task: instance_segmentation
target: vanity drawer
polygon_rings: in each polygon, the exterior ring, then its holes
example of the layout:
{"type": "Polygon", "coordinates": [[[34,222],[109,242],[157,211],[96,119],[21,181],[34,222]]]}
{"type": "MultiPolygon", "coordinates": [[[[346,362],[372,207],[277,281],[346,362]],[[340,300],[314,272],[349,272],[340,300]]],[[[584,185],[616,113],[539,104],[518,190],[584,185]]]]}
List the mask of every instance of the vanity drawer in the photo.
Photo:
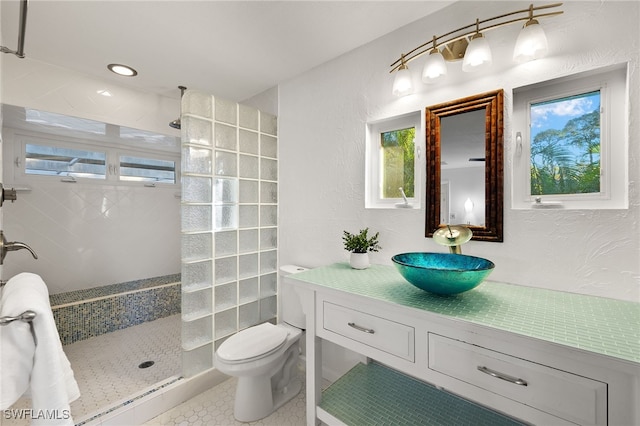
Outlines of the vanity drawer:
{"type": "Polygon", "coordinates": [[[607,384],[529,361],[435,334],[429,332],[428,364],[430,369],[532,407],[568,421],[583,425],[607,425],[607,384]]]}
{"type": "Polygon", "coordinates": [[[327,330],[382,351],[413,362],[414,358],[414,328],[394,321],[324,301],[323,306],[323,328],[327,330]]]}

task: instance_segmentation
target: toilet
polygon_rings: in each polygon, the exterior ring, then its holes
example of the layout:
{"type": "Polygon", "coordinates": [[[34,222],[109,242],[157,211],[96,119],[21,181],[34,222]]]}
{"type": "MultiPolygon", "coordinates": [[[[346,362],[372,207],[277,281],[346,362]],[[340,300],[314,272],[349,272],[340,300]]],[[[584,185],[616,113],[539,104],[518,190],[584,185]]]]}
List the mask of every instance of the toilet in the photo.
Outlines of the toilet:
{"type": "Polygon", "coordinates": [[[299,342],[305,326],[305,319],[299,298],[293,287],[287,281],[286,276],[307,269],[292,265],[287,265],[280,268],[280,278],[281,323],[276,325],[265,323],[245,329],[230,337],[220,345],[215,354],[214,361],[215,368],[223,373],[237,378],[237,384],[234,409],[234,416],[238,421],[245,422],[255,421],[268,416],[299,393],[303,385],[297,373],[300,349],[299,342]]]}

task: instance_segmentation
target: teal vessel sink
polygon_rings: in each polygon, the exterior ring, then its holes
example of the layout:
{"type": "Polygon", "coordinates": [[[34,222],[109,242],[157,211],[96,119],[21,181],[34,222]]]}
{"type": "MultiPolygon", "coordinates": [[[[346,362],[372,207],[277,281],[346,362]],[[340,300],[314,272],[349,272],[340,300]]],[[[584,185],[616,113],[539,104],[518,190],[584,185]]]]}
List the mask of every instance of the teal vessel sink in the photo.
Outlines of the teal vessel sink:
{"type": "Polygon", "coordinates": [[[472,289],[479,285],[493,270],[495,266],[493,262],[483,258],[459,254],[443,253],[413,252],[398,254],[392,257],[392,261],[400,273],[408,282],[425,291],[437,294],[448,295],[461,293],[472,289]]]}

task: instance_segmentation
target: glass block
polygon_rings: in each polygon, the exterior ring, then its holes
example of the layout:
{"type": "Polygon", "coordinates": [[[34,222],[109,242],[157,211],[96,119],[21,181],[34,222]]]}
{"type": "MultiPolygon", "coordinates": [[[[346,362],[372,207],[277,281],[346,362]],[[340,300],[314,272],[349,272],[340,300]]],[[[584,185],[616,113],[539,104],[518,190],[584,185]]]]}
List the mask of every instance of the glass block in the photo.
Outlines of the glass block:
{"type": "Polygon", "coordinates": [[[228,123],[235,124],[237,123],[237,103],[235,102],[220,98],[215,97],[215,120],[228,123]]]}
{"type": "Polygon", "coordinates": [[[277,293],[277,273],[269,273],[271,274],[262,275],[260,278],[260,298],[264,298],[278,294],[277,293]]]}
{"type": "Polygon", "coordinates": [[[258,205],[239,205],[239,227],[241,228],[258,227],[258,205]]]}
{"type": "Polygon", "coordinates": [[[225,152],[219,151],[215,151],[215,175],[222,176],[226,176],[237,177],[237,173],[236,154],[225,152]]]}
{"type": "Polygon", "coordinates": [[[258,130],[259,116],[259,111],[255,108],[245,105],[239,104],[239,123],[240,127],[248,128],[249,129],[258,130]]]}
{"type": "Polygon", "coordinates": [[[214,353],[213,344],[208,344],[190,351],[182,351],[182,373],[185,378],[192,377],[200,373],[213,368],[213,355],[214,353]]]}
{"type": "Polygon", "coordinates": [[[264,112],[260,111],[260,132],[265,133],[272,135],[277,135],[277,117],[264,112]]]}
{"type": "Polygon", "coordinates": [[[271,205],[260,205],[260,222],[261,226],[277,226],[277,206],[271,205]]]}
{"type": "Polygon", "coordinates": [[[234,229],[234,231],[224,231],[215,233],[215,257],[219,257],[236,254],[237,250],[237,233],[234,229]]]}
{"type": "Polygon", "coordinates": [[[241,279],[250,277],[258,275],[258,254],[257,253],[253,254],[240,255],[239,259],[239,274],[241,279]]]}
{"type": "Polygon", "coordinates": [[[260,167],[260,178],[264,180],[268,180],[277,181],[278,174],[277,165],[277,161],[265,158],[261,158],[260,167]]]}
{"type": "Polygon", "coordinates": [[[246,155],[240,155],[239,176],[243,178],[252,178],[256,179],[259,178],[259,161],[258,157],[246,155]]]}
{"type": "Polygon", "coordinates": [[[239,151],[245,153],[253,154],[257,155],[259,154],[258,133],[257,133],[241,129],[239,131],[239,151]]]}
{"type": "Polygon", "coordinates": [[[193,147],[194,146],[184,146],[182,152],[182,172],[187,173],[193,173],[210,175],[212,171],[212,151],[209,149],[193,147]]]}
{"type": "Polygon", "coordinates": [[[205,205],[182,205],[181,212],[182,210],[182,216],[181,220],[182,224],[182,230],[187,232],[200,231],[207,231],[211,230],[212,224],[212,211],[211,206],[205,205]]]}
{"type": "Polygon", "coordinates": [[[213,282],[213,273],[212,260],[193,263],[186,263],[182,265],[182,288],[183,292],[188,292],[211,287],[213,282]]]}
{"type": "Polygon", "coordinates": [[[212,329],[213,331],[212,316],[208,316],[192,321],[182,321],[182,346],[184,350],[191,350],[208,343],[212,342],[213,338],[212,329]]]}
{"type": "Polygon", "coordinates": [[[265,135],[261,135],[260,140],[261,141],[260,146],[260,154],[264,157],[277,158],[277,138],[271,136],[265,135]]]}
{"type": "Polygon", "coordinates": [[[212,234],[210,233],[201,233],[197,234],[182,234],[182,257],[183,261],[192,261],[209,259],[213,257],[212,234]]]}
{"type": "Polygon", "coordinates": [[[259,186],[258,181],[246,180],[241,179],[239,183],[239,203],[259,203],[259,186]]]}
{"type": "Polygon", "coordinates": [[[257,277],[247,279],[239,281],[239,303],[245,303],[253,301],[258,300],[259,294],[259,278],[257,277]]]}
{"type": "Polygon", "coordinates": [[[262,250],[275,249],[277,246],[277,228],[262,228],[260,231],[260,249],[262,250]]]}
{"type": "Polygon", "coordinates": [[[264,322],[272,319],[277,316],[277,300],[276,296],[271,296],[260,300],[260,322],[264,322]]]}
{"type": "Polygon", "coordinates": [[[231,179],[218,178],[214,179],[215,191],[215,204],[221,204],[238,203],[238,179],[231,179]]]}
{"type": "Polygon", "coordinates": [[[181,312],[183,321],[190,321],[195,319],[212,313],[212,292],[211,288],[192,292],[182,292],[181,299],[181,312]]]}
{"type": "Polygon", "coordinates": [[[218,339],[220,338],[236,332],[237,330],[237,309],[235,306],[234,308],[224,311],[216,313],[214,317],[215,329],[215,338],[218,339]]]}
{"type": "Polygon", "coordinates": [[[215,305],[214,303],[216,313],[237,305],[237,282],[227,284],[218,286],[215,287],[215,305]]]}
{"type": "Polygon", "coordinates": [[[277,250],[271,251],[260,252],[260,273],[265,274],[271,272],[277,272],[277,250]]]}
{"type": "Polygon", "coordinates": [[[273,182],[261,182],[260,186],[261,190],[260,197],[260,203],[278,203],[278,188],[277,183],[273,182]]]}
{"type": "Polygon", "coordinates": [[[182,202],[201,203],[209,203],[212,199],[212,178],[189,176],[182,176],[182,202]]]}
{"type": "Polygon", "coordinates": [[[250,230],[239,230],[239,252],[242,253],[253,252],[258,251],[258,229],[252,229],[250,230]]]}
{"type": "Polygon", "coordinates": [[[215,206],[215,230],[232,229],[236,229],[238,226],[238,205],[221,205],[219,206],[215,206]]]}
{"type": "Polygon", "coordinates": [[[210,118],[212,117],[212,96],[210,95],[195,91],[191,91],[187,90],[182,97],[182,114],[191,114],[203,117],[210,118]]]}
{"type": "Polygon", "coordinates": [[[256,301],[239,307],[239,328],[240,330],[256,325],[260,322],[260,304],[256,301]]]}
{"type": "Polygon", "coordinates": [[[218,123],[216,123],[214,127],[214,131],[215,145],[216,147],[235,151],[237,148],[237,132],[235,127],[230,126],[218,123]]]}
{"type": "Polygon", "coordinates": [[[188,116],[183,116],[181,119],[182,134],[184,135],[183,143],[187,143],[207,146],[211,146],[213,138],[212,133],[212,122],[207,120],[197,118],[188,116]]]}
{"type": "Polygon", "coordinates": [[[216,259],[215,262],[215,284],[217,285],[225,283],[228,283],[237,279],[237,256],[232,257],[216,259]]]}

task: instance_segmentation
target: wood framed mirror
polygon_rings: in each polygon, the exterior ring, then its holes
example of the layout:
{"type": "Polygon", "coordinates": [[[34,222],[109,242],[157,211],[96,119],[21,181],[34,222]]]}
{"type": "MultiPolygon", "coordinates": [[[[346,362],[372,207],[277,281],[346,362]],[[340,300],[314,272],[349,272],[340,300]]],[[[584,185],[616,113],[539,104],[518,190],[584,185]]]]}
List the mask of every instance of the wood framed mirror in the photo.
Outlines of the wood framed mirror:
{"type": "Polygon", "coordinates": [[[445,224],[463,224],[473,231],[473,240],[503,242],[503,175],[504,171],[503,148],[503,90],[500,89],[429,107],[425,110],[426,142],[426,200],[425,237],[432,237],[434,231],[445,224]]]}

